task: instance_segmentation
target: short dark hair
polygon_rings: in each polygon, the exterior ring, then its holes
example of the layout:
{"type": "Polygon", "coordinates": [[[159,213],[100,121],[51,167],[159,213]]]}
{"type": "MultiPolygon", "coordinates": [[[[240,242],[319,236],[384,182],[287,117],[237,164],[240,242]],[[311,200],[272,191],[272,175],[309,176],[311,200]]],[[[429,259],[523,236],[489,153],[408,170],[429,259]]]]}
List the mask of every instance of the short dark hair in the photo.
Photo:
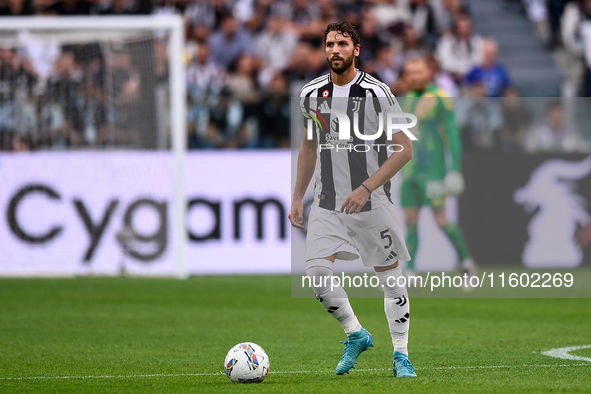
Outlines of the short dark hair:
{"type": "MultiPolygon", "coordinates": [[[[354,46],[360,45],[360,38],[356,28],[348,22],[333,22],[328,24],[326,28],[323,32],[323,45],[326,46],[327,36],[329,32],[334,31],[341,34],[345,37],[351,37],[354,46]]],[[[355,63],[358,59],[358,56],[355,57],[355,63]]]]}

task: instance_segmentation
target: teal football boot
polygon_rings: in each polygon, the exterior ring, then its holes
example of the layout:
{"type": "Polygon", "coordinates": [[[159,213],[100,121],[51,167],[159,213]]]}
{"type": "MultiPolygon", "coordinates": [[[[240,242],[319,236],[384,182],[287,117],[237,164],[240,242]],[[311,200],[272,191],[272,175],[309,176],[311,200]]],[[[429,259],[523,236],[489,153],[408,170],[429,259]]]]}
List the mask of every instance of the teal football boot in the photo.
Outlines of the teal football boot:
{"type": "Polygon", "coordinates": [[[343,355],[335,370],[337,375],[343,375],[344,373],[348,373],[351,368],[354,368],[357,361],[357,357],[363,352],[367,350],[371,347],[373,347],[373,339],[370,333],[366,329],[362,328],[362,329],[349,335],[347,341],[340,343],[346,345],[344,351],[343,355]]]}
{"type": "Polygon", "coordinates": [[[408,358],[408,356],[400,352],[394,351],[394,359],[393,368],[394,376],[399,377],[415,377],[417,376],[411,363],[408,358]]]}

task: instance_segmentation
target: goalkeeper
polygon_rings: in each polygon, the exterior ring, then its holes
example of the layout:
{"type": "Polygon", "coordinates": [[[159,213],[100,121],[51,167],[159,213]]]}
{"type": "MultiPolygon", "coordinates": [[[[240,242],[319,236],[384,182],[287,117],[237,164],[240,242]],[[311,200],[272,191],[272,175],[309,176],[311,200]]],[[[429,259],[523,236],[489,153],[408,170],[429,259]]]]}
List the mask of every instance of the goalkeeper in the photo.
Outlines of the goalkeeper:
{"type": "Polygon", "coordinates": [[[402,170],[401,203],[404,210],[407,230],[406,242],[411,258],[407,266],[407,275],[412,275],[414,270],[414,262],[418,245],[418,237],[417,226],[420,208],[424,206],[430,206],[438,225],[445,233],[458,253],[462,270],[469,275],[476,275],[476,268],[467,248],[463,235],[458,225],[447,221],[445,209],[446,195],[460,195],[464,188],[464,180],[460,172],[461,150],[460,132],[456,124],[452,100],[441,90],[432,83],[432,75],[426,60],[422,58],[412,58],[405,64],[404,75],[411,90],[404,99],[403,112],[415,114],[418,119],[418,126],[412,130],[418,140],[413,141],[414,157],[402,170]]]}

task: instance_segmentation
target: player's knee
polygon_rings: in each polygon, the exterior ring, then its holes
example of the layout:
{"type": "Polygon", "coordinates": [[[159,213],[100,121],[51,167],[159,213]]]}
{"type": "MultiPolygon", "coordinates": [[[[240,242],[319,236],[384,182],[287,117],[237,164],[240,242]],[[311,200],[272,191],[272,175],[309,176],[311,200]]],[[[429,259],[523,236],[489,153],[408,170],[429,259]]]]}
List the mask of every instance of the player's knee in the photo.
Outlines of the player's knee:
{"type": "Polygon", "coordinates": [[[404,277],[402,277],[402,271],[398,265],[397,267],[386,271],[376,272],[376,276],[378,277],[381,286],[384,292],[385,298],[392,300],[396,299],[400,299],[402,303],[407,301],[408,296],[405,283],[406,281],[404,277]]]}
{"type": "Polygon", "coordinates": [[[441,210],[434,210],[434,217],[436,222],[439,227],[445,230],[445,226],[447,226],[448,222],[446,216],[445,211],[441,210]]]}
{"type": "Polygon", "coordinates": [[[415,227],[418,221],[418,209],[405,209],[405,220],[406,224],[415,225],[415,227]]]}
{"type": "Polygon", "coordinates": [[[330,291],[333,272],[332,267],[332,262],[324,259],[315,259],[307,262],[306,274],[309,279],[309,282],[317,297],[325,296],[330,291]]]}

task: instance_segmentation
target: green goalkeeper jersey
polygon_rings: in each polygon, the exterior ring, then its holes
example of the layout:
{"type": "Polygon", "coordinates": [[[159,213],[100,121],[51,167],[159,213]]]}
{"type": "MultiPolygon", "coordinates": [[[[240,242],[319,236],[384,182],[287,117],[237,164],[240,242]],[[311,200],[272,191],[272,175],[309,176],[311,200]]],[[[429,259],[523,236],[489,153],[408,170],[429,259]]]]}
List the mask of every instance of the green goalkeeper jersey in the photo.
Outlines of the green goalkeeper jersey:
{"type": "Polygon", "coordinates": [[[461,149],[461,139],[459,130],[456,123],[452,99],[444,92],[431,83],[422,93],[414,91],[406,95],[402,105],[404,112],[415,114],[419,122],[411,131],[419,139],[413,142],[413,159],[403,167],[402,172],[404,178],[435,179],[443,179],[448,171],[460,171],[461,149]]]}

